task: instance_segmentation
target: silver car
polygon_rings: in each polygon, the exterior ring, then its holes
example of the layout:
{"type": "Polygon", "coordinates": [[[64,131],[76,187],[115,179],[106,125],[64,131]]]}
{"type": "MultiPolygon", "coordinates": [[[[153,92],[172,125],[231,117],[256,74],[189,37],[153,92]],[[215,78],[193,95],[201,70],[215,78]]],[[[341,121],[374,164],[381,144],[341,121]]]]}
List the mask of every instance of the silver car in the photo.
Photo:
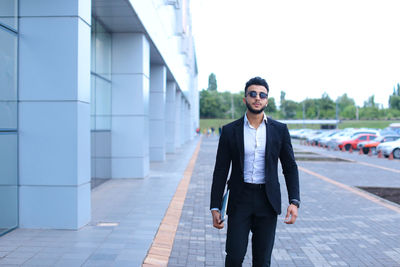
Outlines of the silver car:
{"type": "Polygon", "coordinates": [[[381,144],[377,146],[377,153],[381,152],[384,155],[382,156],[389,157],[391,153],[393,156],[393,158],[400,159],[400,139],[398,139],[398,140],[390,142],[386,142],[381,144]]]}

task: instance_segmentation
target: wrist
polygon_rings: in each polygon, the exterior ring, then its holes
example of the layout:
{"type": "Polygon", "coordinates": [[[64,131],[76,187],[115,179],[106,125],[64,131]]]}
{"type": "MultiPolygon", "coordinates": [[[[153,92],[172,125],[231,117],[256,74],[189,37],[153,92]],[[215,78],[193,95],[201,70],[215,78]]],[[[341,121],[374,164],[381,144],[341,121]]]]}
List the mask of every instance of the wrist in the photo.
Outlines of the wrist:
{"type": "Polygon", "coordinates": [[[300,206],[300,201],[296,199],[291,199],[290,202],[290,204],[295,205],[298,209],[300,206]]]}

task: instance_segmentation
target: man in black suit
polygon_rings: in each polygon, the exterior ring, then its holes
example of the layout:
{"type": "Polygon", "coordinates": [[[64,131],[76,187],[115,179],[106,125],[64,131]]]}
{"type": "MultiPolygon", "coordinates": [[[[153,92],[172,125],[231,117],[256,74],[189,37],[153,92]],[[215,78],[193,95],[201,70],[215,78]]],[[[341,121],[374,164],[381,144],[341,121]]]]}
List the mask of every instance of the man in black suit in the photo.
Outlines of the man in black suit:
{"type": "Polygon", "coordinates": [[[213,226],[219,229],[224,227],[220,212],[223,195],[230,167],[231,171],[230,177],[227,183],[230,191],[227,211],[228,217],[228,223],[225,266],[241,266],[247,249],[249,231],[252,231],[252,245],[253,267],[270,266],[271,256],[274,242],[277,219],[277,215],[281,213],[281,194],[277,171],[279,157],[282,167],[289,198],[289,203],[285,220],[285,224],[293,224],[297,218],[300,201],[298,169],[296,164],[289,133],[286,125],[266,117],[263,111],[267,105],[269,88],[267,82],[258,76],[247,81],[245,88],[245,96],[243,100],[247,107],[247,111],[244,117],[224,126],[219,141],[211,191],[211,201],[210,206],[213,219],[213,226]]]}

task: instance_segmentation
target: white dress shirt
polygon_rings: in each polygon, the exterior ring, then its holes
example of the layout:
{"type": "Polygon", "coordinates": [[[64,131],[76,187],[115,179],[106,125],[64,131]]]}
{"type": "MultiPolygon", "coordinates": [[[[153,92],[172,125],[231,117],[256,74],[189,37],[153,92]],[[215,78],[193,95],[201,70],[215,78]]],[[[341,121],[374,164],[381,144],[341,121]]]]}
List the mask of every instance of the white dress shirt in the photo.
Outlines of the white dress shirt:
{"type": "Polygon", "coordinates": [[[266,128],[267,118],[265,114],[262,122],[256,130],[249,122],[246,114],[244,117],[244,180],[246,183],[261,184],[265,184],[265,160],[266,138],[266,128]]]}

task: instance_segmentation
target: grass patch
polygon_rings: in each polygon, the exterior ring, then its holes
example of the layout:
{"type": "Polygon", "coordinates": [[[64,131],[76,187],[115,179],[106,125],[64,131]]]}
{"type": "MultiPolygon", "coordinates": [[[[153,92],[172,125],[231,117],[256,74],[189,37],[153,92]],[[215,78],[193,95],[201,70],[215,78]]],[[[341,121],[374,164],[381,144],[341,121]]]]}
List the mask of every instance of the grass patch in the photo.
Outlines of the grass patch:
{"type": "Polygon", "coordinates": [[[400,121],[396,121],[378,120],[351,120],[347,121],[343,121],[339,124],[339,128],[341,129],[348,128],[375,128],[382,129],[387,127],[392,123],[399,123],[400,121]]]}
{"type": "Polygon", "coordinates": [[[209,128],[214,127],[216,132],[218,133],[218,128],[229,123],[233,121],[232,119],[200,119],[200,127],[201,131],[202,131],[209,128]]]}

